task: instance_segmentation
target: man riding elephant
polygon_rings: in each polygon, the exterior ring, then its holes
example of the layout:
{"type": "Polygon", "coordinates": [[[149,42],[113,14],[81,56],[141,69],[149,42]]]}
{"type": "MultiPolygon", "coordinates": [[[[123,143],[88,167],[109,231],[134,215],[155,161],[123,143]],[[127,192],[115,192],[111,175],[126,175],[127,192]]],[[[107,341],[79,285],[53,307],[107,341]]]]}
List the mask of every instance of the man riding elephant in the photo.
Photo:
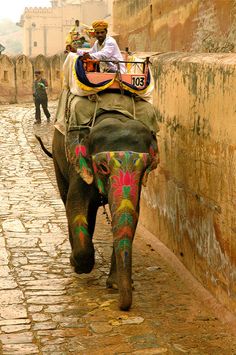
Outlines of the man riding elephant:
{"type": "MultiPolygon", "coordinates": [[[[100,20],[93,22],[92,26],[94,30],[96,39],[97,39],[90,51],[86,53],[80,50],[77,51],[78,54],[81,55],[81,59],[95,59],[100,60],[120,62],[119,67],[120,72],[123,73],[126,71],[124,63],[120,63],[123,61],[123,57],[115,39],[107,34],[108,23],[103,20],[100,20]]],[[[117,64],[110,62],[100,62],[100,72],[117,72],[117,64]]]]}

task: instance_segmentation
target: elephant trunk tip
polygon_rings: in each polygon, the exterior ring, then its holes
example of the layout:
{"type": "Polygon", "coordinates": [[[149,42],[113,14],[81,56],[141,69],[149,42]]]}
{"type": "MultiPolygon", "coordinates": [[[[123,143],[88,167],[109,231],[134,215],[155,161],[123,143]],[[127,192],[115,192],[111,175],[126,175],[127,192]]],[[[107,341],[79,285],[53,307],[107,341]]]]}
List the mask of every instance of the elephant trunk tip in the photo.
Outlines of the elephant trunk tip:
{"type": "Polygon", "coordinates": [[[120,310],[125,311],[129,311],[130,308],[132,304],[132,288],[124,290],[123,290],[120,292],[119,305],[120,310]]]}

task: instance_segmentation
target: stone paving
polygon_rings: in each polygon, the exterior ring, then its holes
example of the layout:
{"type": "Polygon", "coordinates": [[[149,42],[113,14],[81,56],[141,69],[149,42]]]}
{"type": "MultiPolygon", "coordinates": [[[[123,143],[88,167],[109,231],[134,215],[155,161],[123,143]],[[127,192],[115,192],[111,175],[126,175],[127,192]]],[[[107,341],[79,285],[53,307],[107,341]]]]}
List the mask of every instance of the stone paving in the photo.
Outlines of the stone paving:
{"type": "MultiPolygon", "coordinates": [[[[67,236],[67,225],[64,208],[57,192],[52,162],[41,150],[34,136],[35,131],[42,137],[49,150],[54,126],[43,118],[41,125],[33,125],[34,117],[34,108],[32,104],[16,105],[0,106],[1,171],[0,176],[0,312],[0,354],[44,354],[60,355],[73,354],[190,354],[229,355],[236,354],[236,337],[231,333],[228,325],[222,323],[211,309],[199,299],[192,294],[191,290],[145,239],[144,235],[137,234],[134,243],[133,264],[134,296],[132,309],[128,312],[118,311],[118,297],[117,292],[105,288],[106,278],[108,274],[112,239],[109,226],[102,212],[99,213],[95,234],[96,266],[90,275],[76,275],[69,263],[70,248],[67,236]]],[[[56,102],[50,102],[50,111],[55,112],[56,102]]]]}

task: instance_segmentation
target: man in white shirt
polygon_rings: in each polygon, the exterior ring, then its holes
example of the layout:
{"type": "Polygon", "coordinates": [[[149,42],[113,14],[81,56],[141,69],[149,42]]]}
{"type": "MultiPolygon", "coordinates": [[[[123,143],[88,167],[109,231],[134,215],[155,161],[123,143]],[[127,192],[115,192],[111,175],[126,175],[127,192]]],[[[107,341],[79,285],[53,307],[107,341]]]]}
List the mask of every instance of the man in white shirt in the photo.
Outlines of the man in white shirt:
{"type": "Polygon", "coordinates": [[[115,39],[108,35],[107,34],[108,23],[103,20],[93,22],[92,26],[94,30],[96,39],[97,39],[90,51],[87,53],[83,53],[82,59],[89,59],[87,58],[101,60],[105,61],[109,60],[117,62],[117,64],[112,62],[100,62],[100,72],[116,72],[118,68],[120,72],[123,73],[126,71],[125,67],[125,63],[118,63],[124,60],[119,48],[115,39]]]}

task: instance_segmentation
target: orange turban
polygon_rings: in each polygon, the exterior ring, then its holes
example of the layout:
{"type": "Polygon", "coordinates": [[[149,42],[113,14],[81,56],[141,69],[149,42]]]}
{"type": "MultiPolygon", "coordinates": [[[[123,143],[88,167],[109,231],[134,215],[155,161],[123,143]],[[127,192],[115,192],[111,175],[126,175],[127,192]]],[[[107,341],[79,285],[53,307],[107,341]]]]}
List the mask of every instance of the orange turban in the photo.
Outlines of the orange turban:
{"type": "Polygon", "coordinates": [[[100,30],[104,30],[108,28],[108,23],[106,21],[102,20],[97,20],[99,21],[94,21],[92,24],[92,26],[95,31],[100,30]]]}
{"type": "Polygon", "coordinates": [[[84,30],[85,32],[89,37],[90,38],[94,38],[95,36],[95,32],[93,28],[88,28],[90,29],[86,29],[84,30]]]}

